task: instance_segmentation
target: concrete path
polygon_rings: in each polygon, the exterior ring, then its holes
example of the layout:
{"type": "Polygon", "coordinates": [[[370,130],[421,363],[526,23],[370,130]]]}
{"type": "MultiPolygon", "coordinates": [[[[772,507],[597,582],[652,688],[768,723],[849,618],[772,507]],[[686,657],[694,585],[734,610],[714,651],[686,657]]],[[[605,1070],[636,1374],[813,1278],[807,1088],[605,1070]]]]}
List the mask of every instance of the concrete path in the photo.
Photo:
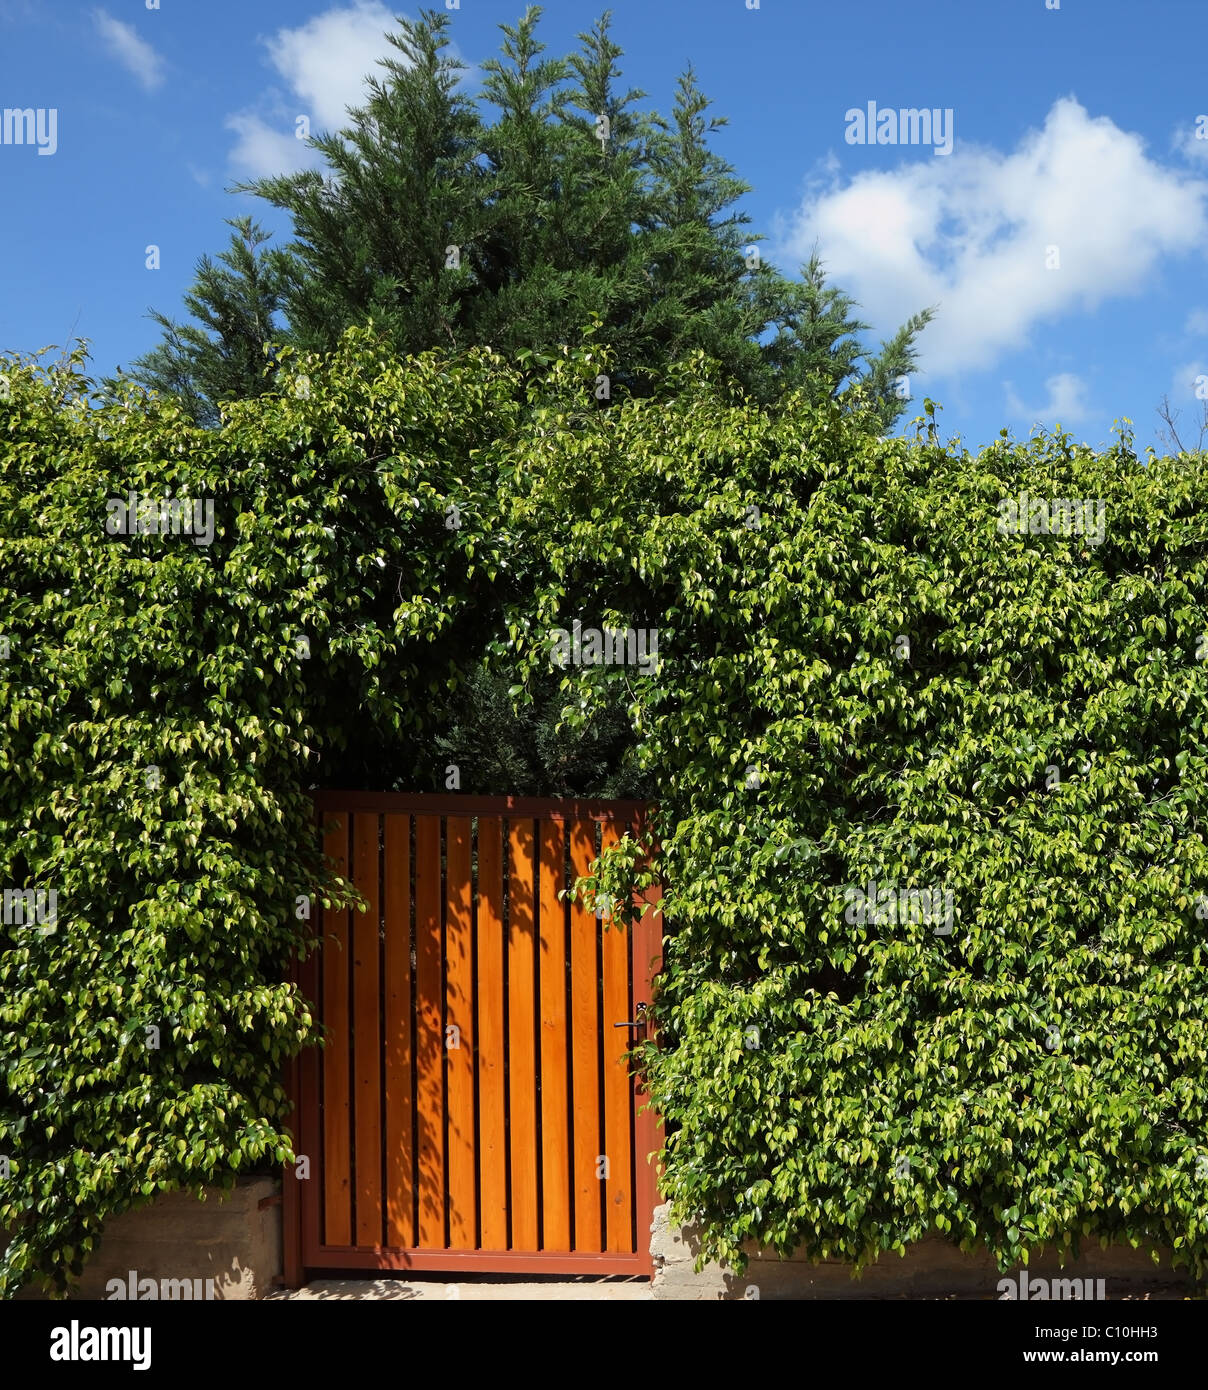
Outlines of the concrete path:
{"type": "Polygon", "coordinates": [[[649,1278],[599,1278],[582,1277],[546,1280],[504,1279],[488,1276],[470,1276],[456,1282],[442,1278],[372,1279],[318,1279],[299,1290],[277,1290],[266,1295],[266,1300],[412,1300],[513,1301],[653,1301],[649,1278]]]}

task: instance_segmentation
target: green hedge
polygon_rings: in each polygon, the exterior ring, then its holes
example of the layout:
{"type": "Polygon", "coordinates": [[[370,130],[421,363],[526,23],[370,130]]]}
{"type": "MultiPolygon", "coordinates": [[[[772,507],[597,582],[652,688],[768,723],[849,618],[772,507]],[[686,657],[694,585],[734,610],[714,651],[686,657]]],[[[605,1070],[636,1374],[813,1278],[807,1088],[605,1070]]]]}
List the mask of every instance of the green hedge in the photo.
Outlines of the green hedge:
{"type": "Polygon", "coordinates": [[[69,371],[41,371],[35,362],[4,364],[0,423],[0,887],[57,894],[55,930],[0,920],[0,1217],[13,1238],[0,1264],[0,1292],[46,1276],[61,1290],[94,1247],[105,1219],[164,1190],[233,1181],[236,1172],[291,1157],[281,1065],[317,1034],[308,1005],[283,978],[308,912],[340,888],[319,864],[307,790],[368,722],[385,742],[415,724],[447,682],[464,639],[457,594],[475,623],[474,591],[492,582],[477,570],[475,520],[456,532],[444,527],[445,494],[460,490],[452,468],[507,417],[509,384],[481,361],[467,371],[385,360],[362,334],[314,382],[286,363],[272,396],[231,407],[220,431],[195,430],[172,404],[145,405],[133,389],[107,403],[90,391],[78,352],[69,371]],[[131,494],[197,502],[203,536],[167,531],[109,535],[110,504],[131,494]]]}
{"type": "Polygon", "coordinates": [[[1125,426],[1114,448],[1096,454],[1061,434],[969,453],[939,444],[930,402],[914,441],[881,441],[832,412],[765,423],[735,412],[697,430],[664,416],[606,518],[583,522],[559,556],[606,553],[618,582],[632,567],[610,538],[629,536],[663,625],[664,677],[639,700],[643,759],[659,771],[668,942],[659,1047],[648,1056],[654,1096],[670,1127],[664,1185],[677,1217],[702,1221],[705,1254],[742,1262],[743,1241],[863,1263],[935,1232],[1008,1265],[1044,1244],[1075,1250],[1083,1238],[1172,1247],[1202,1273],[1208,1245],[1208,983],[1205,979],[1208,593],[1208,489],[1203,458],[1137,460],[1125,426]],[[920,893],[861,916],[855,889],[920,893]],[[651,510],[648,480],[661,466],[664,500],[651,510]],[[1010,498],[1023,508],[1025,530],[1011,529],[1010,498]]]}
{"type": "MultiPolygon", "coordinates": [[[[656,784],[668,942],[648,1077],[668,1126],[664,1186],[678,1217],[703,1221],[706,1253],[737,1260],[745,1239],[860,1262],[936,1231],[1009,1264],[1040,1244],[1092,1237],[1171,1245],[1203,1268],[1207,1013],[1198,904],[1208,870],[1197,805],[1204,789],[1208,536],[1201,460],[1137,460],[1128,438],[1096,454],[1059,435],[967,455],[924,420],[914,441],[880,440],[873,415],[789,397],[771,414],[729,394],[699,359],[672,370],[655,400],[597,403],[598,351],[506,363],[489,351],[395,361],[368,331],[352,331],[330,359],[282,359],[268,396],[230,407],[219,430],[197,432],[165,403],[90,400],[84,378],[12,363],[0,406],[0,718],[0,886],[58,890],[55,933],[0,926],[1,1224],[16,1233],[0,1267],[3,1289],[77,1270],[108,1216],[163,1189],[230,1180],[238,1169],[291,1158],[279,1067],[315,1034],[307,1004],[281,980],[305,901],[348,894],[316,861],[305,789],[347,773],[350,748],[415,749],[473,670],[506,673],[522,706],[550,672],[550,630],[573,624],[658,629],[658,670],[607,664],[562,670],[568,730],[627,707],[634,774],[656,784]],[[214,501],[214,537],[105,535],[107,499],[165,491],[214,501]],[[999,502],[1027,491],[1034,499],[1090,499],[1104,534],[1001,533],[999,502]],[[853,893],[871,883],[924,893],[933,911],[858,916],[853,893]]],[[[632,876],[632,845],[593,883],[616,893],[632,876]]]]}

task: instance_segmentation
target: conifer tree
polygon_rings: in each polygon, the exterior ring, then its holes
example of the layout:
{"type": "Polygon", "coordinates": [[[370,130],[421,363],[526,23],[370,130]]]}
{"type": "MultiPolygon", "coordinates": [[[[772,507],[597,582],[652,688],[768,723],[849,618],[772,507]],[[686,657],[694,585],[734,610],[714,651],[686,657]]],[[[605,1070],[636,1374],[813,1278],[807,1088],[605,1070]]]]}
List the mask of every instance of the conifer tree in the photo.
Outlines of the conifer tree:
{"type": "MultiPolygon", "coordinates": [[[[504,25],[500,55],[485,62],[481,95],[473,100],[461,89],[466,66],[451,53],[448,14],[427,10],[386,35],[394,50],[342,131],[322,133],[312,142],[325,167],[242,185],[292,217],[293,241],[270,261],[289,340],[305,349],[330,349],[347,326],[373,321],[401,353],[487,344],[506,352],[574,344],[592,332],[611,349],[613,388],[647,395],[667,364],[701,348],[752,397],[769,406],[799,385],[837,396],[854,386],[873,399],[886,430],[906,406],[896,385],[916,364],[916,341],[931,311],[912,316],[875,354],[863,349],[852,299],[827,283],[816,252],[794,280],[751,252],[760,239],[737,204],[749,188],[710,144],[726,121],[713,115],[690,67],[679,79],[670,120],[638,107],[645,93],[625,89],[608,13],[579,37],[579,49],[567,58],[549,58],[537,35],[541,9],[532,5],[515,25],[504,25]]],[[[190,400],[197,414],[213,418],[221,394],[254,394],[263,377],[229,370],[247,355],[241,326],[232,342],[160,320],[166,341],[139,364],[143,377],[190,400]]],[[[211,328],[223,306],[198,279],[189,308],[211,328]]]]}
{"type": "Polygon", "coordinates": [[[353,112],[347,129],[318,136],[313,142],[327,168],[267,178],[240,187],[291,213],[295,238],[287,253],[286,308],[294,342],[305,349],[329,349],[348,326],[374,320],[405,353],[459,345],[464,300],[489,283],[461,252],[476,241],[484,211],[486,177],[479,160],[484,136],[475,106],[457,90],[465,65],[448,53],[447,15],[428,14],[423,21],[405,21],[386,37],[401,56],[380,60],[385,77],[367,77],[368,102],[353,112]]]}
{"type": "Polygon", "coordinates": [[[228,249],[215,260],[204,254],[198,263],[195,282],[183,300],[195,323],[179,324],[153,309],[150,315],[165,333],[161,343],[134,362],[126,375],[148,387],[178,397],[199,424],[209,427],[218,423],[218,403],[223,400],[254,398],[268,388],[266,347],[281,336],[277,318],[284,302],[280,253],[262,249],[271,238],[250,216],[227,220],[232,232],[228,249]]]}

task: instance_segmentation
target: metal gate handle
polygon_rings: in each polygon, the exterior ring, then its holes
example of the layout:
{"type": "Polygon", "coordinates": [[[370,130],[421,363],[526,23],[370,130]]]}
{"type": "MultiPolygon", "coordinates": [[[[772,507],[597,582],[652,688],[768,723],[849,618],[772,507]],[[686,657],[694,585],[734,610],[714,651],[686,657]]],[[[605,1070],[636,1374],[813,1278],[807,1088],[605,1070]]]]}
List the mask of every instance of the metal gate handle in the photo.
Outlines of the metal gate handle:
{"type": "Polygon", "coordinates": [[[631,1028],[638,1027],[645,1027],[647,1022],[646,1013],[648,1006],[645,1002],[641,1002],[636,1005],[636,1011],[638,1015],[637,1020],[614,1022],[613,1027],[619,1027],[631,1028]]]}

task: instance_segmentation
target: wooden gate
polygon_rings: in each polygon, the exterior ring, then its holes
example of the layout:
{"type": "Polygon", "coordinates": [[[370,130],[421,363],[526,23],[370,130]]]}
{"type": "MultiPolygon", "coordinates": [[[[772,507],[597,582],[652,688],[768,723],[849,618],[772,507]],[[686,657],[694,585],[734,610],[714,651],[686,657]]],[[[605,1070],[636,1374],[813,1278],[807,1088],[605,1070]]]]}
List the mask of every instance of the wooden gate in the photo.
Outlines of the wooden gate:
{"type": "Polygon", "coordinates": [[[315,795],[325,851],[367,900],[370,910],[318,913],[322,945],[298,970],[302,991],[316,1004],[329,1041],[296,1060],[291,1075],[298,1153],[309,1158],[309,1177],[287,1169],[285,1181],[286,1282],[297,1285],[320,1269],[650,1274],[649,1224],[658,1197],[649,1156],[659,1145],[657,1126],[623,1057],[632,1040],[645,1036],[642,1016],[660,960],[660,919],[650,912],[630,934],[559,898],[602,848],[642,821],[642,803],[327,792],[315,795]]]}

